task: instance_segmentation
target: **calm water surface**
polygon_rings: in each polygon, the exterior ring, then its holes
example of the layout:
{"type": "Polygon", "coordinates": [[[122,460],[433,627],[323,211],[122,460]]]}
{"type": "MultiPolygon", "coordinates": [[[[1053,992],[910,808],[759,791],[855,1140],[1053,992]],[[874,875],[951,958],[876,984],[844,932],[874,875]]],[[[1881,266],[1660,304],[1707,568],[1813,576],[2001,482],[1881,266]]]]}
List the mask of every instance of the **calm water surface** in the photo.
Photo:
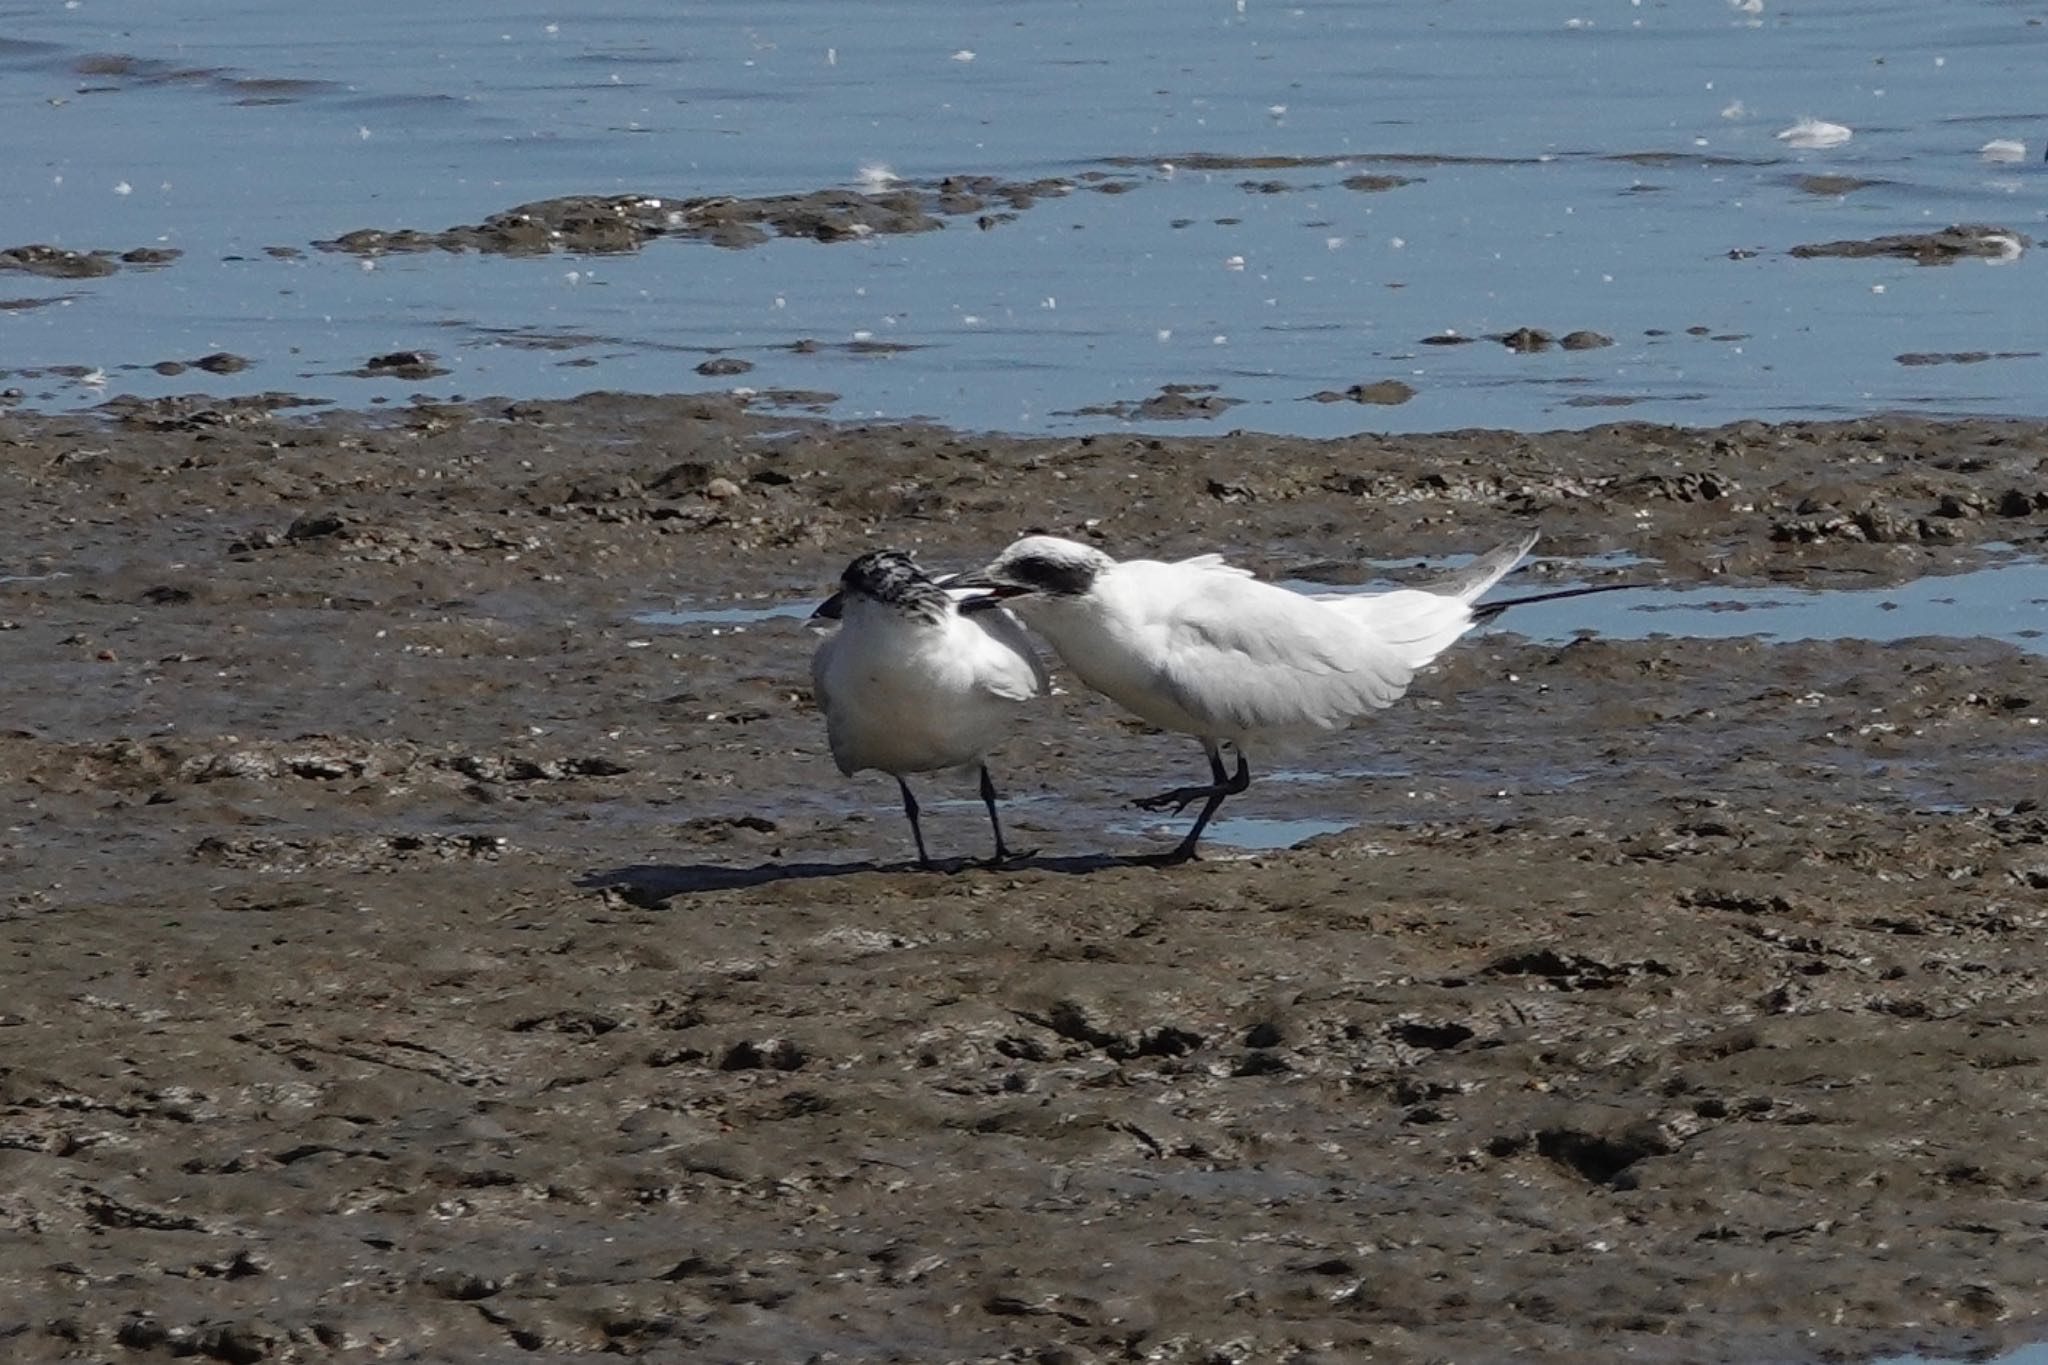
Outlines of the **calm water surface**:
{"type": "Polygon", "coordinates": [[[78,250],[176,247],[174,264],[75,282],[0,272],[0,379],[40,407],[87,405],[115,394],[283,389],[342,400],[782,385],[838,393],[837,416],[925,417],[1012,431],[1114,429],[1117,417],[1062,415],[1192,382],[1240,400],[1216,425],[1308,433],[1854,414],[1880,409],[2035,415],[2048,365],[2039,355],[1903,366],[1897,355],[2042,351],[2037,257],[1923,268],[1901,260],[1794,260],[1790,246],[1980,221],[2038,236],[2048,204],[2043,16],[2002,0],[1709,3],[1472,4],[1058,3],[602,3],[573,7],[289,6],[234,0],[195,5],[0,3],[0,111],[13,133],[0,247],[43,241],[78,250]],[[567,193],[754,196],[850,185],[873,163],[908,179],[1116,175],[1128,193],[1079,188],[988,232],[956,218],[941,232],[832,244],[787,239],[744,251],[673,239],[606,257],[342,256],[308,248],[357,227],[441,229],[567,193]],[[1422,337],[1526,327],[1610,335],[1606,349],[1519,355],[1494,342],[1425,347],[1422,337]],[[452,373],[424,383],[350,376],[370,356],[397,349],[431,350],[452,373]],[[1399,407],[1309,401],[1307,395],[1389,378],[1417,390],[1399,407]],[[1852,128],[1842,146],[1801,152],[1775,136],[1806,115],[1852,128]],[[1345,165],[1190,170],[1189,155],[1351,158],[1345,165]],[[156,374],[149,366],[225,350],[256,362],[240,374],[156,374]],[[877,357],[787,348],[860,336],[921,348],[877,357]],[[757,362],[744,380],[704,380],[693,366],[715,351],[757,362]],[[1363,172],[1412,180],[1374,193],[1341,183],[1363,172]],[[1993,140],[2025,145],[2017,163],[1979,154],[1993,140]]]}

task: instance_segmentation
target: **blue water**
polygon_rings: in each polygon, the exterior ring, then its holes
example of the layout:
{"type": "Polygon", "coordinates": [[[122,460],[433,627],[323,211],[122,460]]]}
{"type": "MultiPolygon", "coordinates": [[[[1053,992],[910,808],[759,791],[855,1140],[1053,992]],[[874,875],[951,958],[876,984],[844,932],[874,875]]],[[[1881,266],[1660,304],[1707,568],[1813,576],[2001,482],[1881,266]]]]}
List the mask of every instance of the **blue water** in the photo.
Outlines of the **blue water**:
{"type": "MultiPolygon", "coordinates": [[[[1980,1359],[1975,1357],[1968,1358],[1978,1365],[2048,1365],[2048,1345],[2035,1345],[2018,1349],[2009,1353],[1980,1359]]],[[[1939,1358],[1916,1355],[1896,1355],[1873,1361],[1870,1365],[1963,1365],[1962,1359],[1939,1358]]]]}
{"type": "Polygon", "coordinates": [[[921,417],[1015,431],[1113,429],[1118,419],[1059,414],[1192,381],[1242,400],[1217,426],[1312,433],[1848,414],[1880,409],[2035,414],[2046,362],[2037,357],[1904,367],[1898,354],[2032,350],[2036,255],[2005,265],[1789,259],[1791,245],[1983,220],[2038,236],[2048,208],[2048,111],[2029,102],[2048,30],[2025,8],[1994,0],[1904,4],[1833,0],[1749,14],[1721,3],[1479,6],[1135,0],[1130,4],[678,3],[624,0],[575,7],[299,6],[224,0],[201,7],[82,1],[0,5],[0,103],[15,149],[0,247],[42,240],[77,249],[181,248],[175,264],[76,282],[0,273],[0,308],[0,379],[37,407],[87,406],[113,394],[288,389],[345,401],[720,387],[691,368],[716,350],[758,362],[739,384],[833,390],[840,417],[921,417]],[[767,194],[852,184],[868,162],[907,178],[1112,174],[1134,188],[1046,200],[989,233],[956,219],[942,232],[841,244],[786,240],[743,252],[672,240],[626,256],[513,259],[433,253],[365,261],[306,248],[356,227],[445,229],[532,200],[573,193],[767,194]],[[1524,327],[1609,334],[1608,349],[1518,355],[1493,342],[1422,347],[1421,337],[1524,327]],[[371,354],[432,350],[452,374],[424,383],[350,377],[371,354]],[[1346,166],[1203,171],[1182,164],[1190,153],[1354,157],[1346,166]],[[1307,401],[1310,394],[1395,377],[1418,390],[1397,408],[1307,401]],[[1797,152],[1774,136],[1806,114],[1856,130],[1839,149],[1797,152]],[[791,341],[864,336],[922,347],[884,357],[789,352],[791,341]],[[147,367],[224,349],[257,362],[239,375],[158,375],[147,367]],[[1811,194],[1798,179],[1822,172],[1880,182],[1845,194],[1811,194]],[[1342,187],[1357,172],[1397,172],[1417,182],[1376,194],[1342,187]],[[2016,165],[1978,155],[1993,138],[2027,144],[2016,165]],[[1387,164],[1383,155],[1494,160],[1387,164]]]}
{"type": "MultiPolygon", "coordinates": [[[[1651,585],[1524,607],[1503,615],[1495,627],[1540,642],[1562,642],[1580,636],[1635,641],[1658,636],[1701,639],[1759,638],[1775,642],[1854,639],[1888,642],[1921,637],[1998,639],[2031,654],[2048,655],[2048,563],[2014,562],[1965,573],[1925,578],[1885,588],[1822,590],[1651,585]]],[[[816,602],[807,600],[734,605],[688,604],[635,614],[634,623],[659,627],[714,629],[808,618],[816,602]]],[[[1350,588],[1287,580],[1288,586],[1332,593],[1385,591],[1394,584],[1382,581],[1350,588]]],[[[1511,597],[1518,594],[1505,588],[1496,595],[1511,597]]]]}

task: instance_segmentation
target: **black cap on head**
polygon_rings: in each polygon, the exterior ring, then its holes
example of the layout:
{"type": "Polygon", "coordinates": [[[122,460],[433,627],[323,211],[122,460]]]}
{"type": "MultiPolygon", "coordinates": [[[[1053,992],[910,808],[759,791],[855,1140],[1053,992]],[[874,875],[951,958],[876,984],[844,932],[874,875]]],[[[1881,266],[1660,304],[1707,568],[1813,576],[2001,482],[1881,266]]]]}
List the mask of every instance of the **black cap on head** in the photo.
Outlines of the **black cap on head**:
{"type": "Polygon", "coordinates": [[[885,549],[862,554],[850,563],[841,575],[842,594],[865,597],[886,604],[929,611],[950,609],[951,598],[906,552],[885,549]]]}

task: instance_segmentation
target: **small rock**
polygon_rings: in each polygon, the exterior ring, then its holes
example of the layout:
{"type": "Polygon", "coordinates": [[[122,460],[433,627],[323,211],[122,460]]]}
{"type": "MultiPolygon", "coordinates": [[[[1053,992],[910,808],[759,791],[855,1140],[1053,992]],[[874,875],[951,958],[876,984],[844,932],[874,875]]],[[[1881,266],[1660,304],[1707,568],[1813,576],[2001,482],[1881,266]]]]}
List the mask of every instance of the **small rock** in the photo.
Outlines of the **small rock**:
{"type": "Polygon", "coordinates": [[[1538,328],[1522,327],[1497,338],[1510,349],[1523,354],[1539,352],[1547,349],[1555,343],[1551,333],[1538,328]]]}
{"type": "Polygon", "coordinates": [[[1598,332],[1584,329],[1568,333],[1558,343],[1565,350],[1587,350],[1607,347],[1614,344],[1612,338],[1598,332]]]}
{"type": "Polygon", "coordinates": [[[752,362],[735,357],[715,357],[701,363],[695,367],[696,373],[709,377],[734,376],[747,373],[755,368],[752,362]]]}
{"type": "Polygon", "coordinates": [[[296,542],[341,535],[346,529],[346,523],[340,516],[331,513],[303,515],[293,521],[284,536],[287,540],[296,542]]]}
{"type": "Polygon", "coordinates": [[[249,1321],[208,1329],[198,1342],[200,1352],[233,1365],[253,1365],[273,1356],[286,1340],[284,1334],[272,1324],[260,1321],[249,1321]]]}
{"type": "Polygon", "coordinates": [[[453,1269],[438,1269],[430,1272],[423,1278],[425,1285],[446,1297],[457,1301],[472,1302],[493,1297],[502,1291],[504,1285],[498,1279],[481,1275],[473,1271],[453,1269]]]}
{"type": "Polygon", "coordinates": [[[718,477],[709,481],[702,490],[705,497],[718,501],[730,500],[739,496],[741,491],[738,485],[728,478],[718,477]]]}
{"type": "Polygon", "coordinates": [[[1380,192],[1414,183],[1413,178],[1394,175],[1380,174],[1358,174],[1345,179],[1340,183],[1347,189],[1363,192],[1380,192]]]}
{"type": "Polygon", "coordinates": [[[801,1047],[786,1039],[767,1039],[759,1042],[743,1040],[732,1045],[718,1061],[718,1069],[722,1071],[761,1070],[793,1071],[801,1068],[809,1058],[801,1047]]]}
{"type": "Polygon", "coordinates": [[[193,367],[217,374],[227,374],[239,372],[248,368],[251,363],[248,359],[228,352],[219,352],[204,357],[192,362],[193,367]]]}
{"type": "Polygon", "coordinates": [[[448,374],[448,370],[438,365],[434,354],[420,349],[387,353],[369,358],[362,367],[352,373],[357,377],[370,378],[396,378],[416,381],[448,374]]]}
{"type": "Polygon", "coordinates": [[[1367,384],[1363,383],[1354,385],[1345,391],[1345,396],[1352,401],[1367,404],[1392,406],[1404,403],[1413,398],[1417,391],[1414,387],[1400,380],[1383,380],[1367,384]]]}

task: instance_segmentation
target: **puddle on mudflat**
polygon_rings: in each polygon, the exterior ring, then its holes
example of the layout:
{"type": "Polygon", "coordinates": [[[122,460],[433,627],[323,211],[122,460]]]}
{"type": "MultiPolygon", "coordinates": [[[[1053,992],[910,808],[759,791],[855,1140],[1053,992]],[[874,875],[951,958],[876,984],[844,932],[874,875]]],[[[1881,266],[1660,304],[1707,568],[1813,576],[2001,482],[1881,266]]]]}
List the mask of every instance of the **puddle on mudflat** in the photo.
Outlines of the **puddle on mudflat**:
{"type": "MultiPolygon", "coordinates": [[[[1202,843],[1206,856],[1213,856],[1208,851],[1221,846],[1247,853],[1290,849],[1316,836],[1345,832],[1357,827],[1361,821],[1306,817],[1282,818],[1219,814],[1205,830],[1202,843]]],[[[1193,823],[1194,808],[1182,816],[1147,822],[1120,822],[1109,825],[1106,833],[1132,839],[1179,840],[1193,823]]]]}
{"type": "Polygon", "coordinates": [[[630,618],[635,624],[662,626],[729,626],[753,624],[773,620],[808,620],[816,609],[817,602],[770,603],[759,606],[737,606],[679,605],[671,610],[636,613],[630,618]]]}
{"type": "Polygon", "coordinates": [[[1652,587],[1520,608],[1501,617],[1501,628],[1538,641],[1562,641],[1584,632],[1608,639],[1642,639],[1661,634],[1685,638],[1724,639],[1756,636],[1773,641],[1854,639],[1887,642],[1919,637],[1987,638],[2004,641],[2032,654],[2048,654],[2048,564],[2029,562],[1918,580],[1885,588],[1813,590],[1783,588],[1652,587]]]}
{"type": "Polygon", "coordinates": [[[1889,1356],[1873,1361],[1870,1365],[1967,1365],[2032,1365],[2048,1365],[2048,1343],[2023,1347],[2009,1353],[1995,1356],[1939,1357],[1910,1354],[1889,1356]]]}
{"type": "Polygon", "coordinates": [[[1250,850],[1270,850],[1291,848],[1311,838],[1327,834],[1340,833],[1356,827],[1359,821],[1310,818],[1235,817],[1219,815],[1204,832],[1204,841],[1250,850]]]}
{"type": "MultiPolygon", "coordinates": [[[[1502,617],[1498,628],[1541,642],[1562,642],[1581,634],[1628,641],[1660,635],[1705,639],[1757,637],[1775,641],[1854,639],[1887,642],[1923,636],[1998,639],[2033,654],[2048,654],[2048,563],[2020,562],[1881,588],[1827,589],[1648,586],[1518,608],[1502,617]]],[[[736,626],[783,619],[808,620],[816,604],[807,600],[742,606],[679,603],[672,609],[639,613],[630,618],[637,624],[657,626],[736,626]]],[[[1382,592],[1401,585],[1380,580],[1355,587],[1290,578],[1285,587],[1337,595],[1382,592]]],[[[1462,557],[1447,557],[1426,567],[1453,567],[1462,557]]],[[[1587,566],[1612,567],[1612,559],[1576,561],[1587,566]]],[[[1560,581],[1530,591],[1570,586],[1560,581]]],[[[1515,596],[1512,584],[1498,591],[1515,596]]]]}

